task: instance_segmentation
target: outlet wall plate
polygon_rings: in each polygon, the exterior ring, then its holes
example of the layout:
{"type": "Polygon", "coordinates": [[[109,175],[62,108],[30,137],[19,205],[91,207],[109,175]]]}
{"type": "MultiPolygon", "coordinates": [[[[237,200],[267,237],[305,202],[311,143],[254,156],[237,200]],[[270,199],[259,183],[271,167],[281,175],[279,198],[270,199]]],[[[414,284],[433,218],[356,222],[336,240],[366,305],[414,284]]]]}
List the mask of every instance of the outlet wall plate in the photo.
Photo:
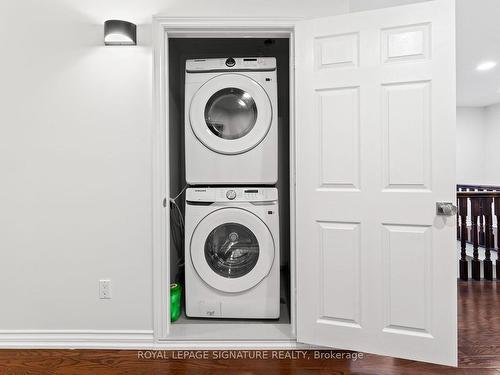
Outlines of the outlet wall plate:
{"type": "Polygon", "coordinates": [[[102,299],[111,299],[111,280],[107,279],[102,279],[100,280],[99,281],[99,298],[102,299]]]}

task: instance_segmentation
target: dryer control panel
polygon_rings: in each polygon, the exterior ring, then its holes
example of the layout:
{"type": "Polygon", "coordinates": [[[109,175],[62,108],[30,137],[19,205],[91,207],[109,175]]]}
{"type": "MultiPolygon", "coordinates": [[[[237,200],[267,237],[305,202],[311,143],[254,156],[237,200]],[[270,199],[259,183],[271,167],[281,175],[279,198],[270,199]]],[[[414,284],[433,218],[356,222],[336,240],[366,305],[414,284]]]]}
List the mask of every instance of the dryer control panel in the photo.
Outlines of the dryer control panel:
{"type": "Polygon", "coordinates": [[[186,60],[186,72],[191,73],[217,71],[235,71],[242,70],[246,71],[250,70],[261,71],[271,71],[276,69],[276,58],[272,57],[246,57],[238,58],[228,57],[226,58],[193,59],[186,60]]]}
{"type": "Polygon", "coordinates": [[[261,202],[278,201],[278,192],[276,188],[246,187],[231,187],[209,188],[204,188],[199,187],[195,188],[188,188],[186,191],[186,200],[193,202],[261,202]]]}

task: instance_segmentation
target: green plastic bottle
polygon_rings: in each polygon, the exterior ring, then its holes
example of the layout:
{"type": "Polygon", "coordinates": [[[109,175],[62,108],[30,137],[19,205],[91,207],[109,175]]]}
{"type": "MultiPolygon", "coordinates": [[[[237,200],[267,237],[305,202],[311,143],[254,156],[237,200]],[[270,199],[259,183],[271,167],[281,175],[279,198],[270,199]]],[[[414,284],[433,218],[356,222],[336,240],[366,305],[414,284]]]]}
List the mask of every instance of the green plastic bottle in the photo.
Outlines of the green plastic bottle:
{"type": "Polygon", "coordinates": [[[171,322],[175,322],[180,317],[181,311],[181,293],[182,289],[179,283],[172,283],[170,286],[170,314],[171,322]]]}

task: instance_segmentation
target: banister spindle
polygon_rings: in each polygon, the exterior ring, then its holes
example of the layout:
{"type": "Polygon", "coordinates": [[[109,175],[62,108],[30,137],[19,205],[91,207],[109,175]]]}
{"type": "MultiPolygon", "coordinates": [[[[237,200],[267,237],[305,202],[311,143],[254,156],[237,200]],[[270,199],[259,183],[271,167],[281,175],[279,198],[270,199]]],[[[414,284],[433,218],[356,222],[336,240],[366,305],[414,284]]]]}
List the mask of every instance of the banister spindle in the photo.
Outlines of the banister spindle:
{"type": "MultiPolygon", "coordinates": [[[[472,237],[471,230],[468,226],[467,228],[467,221],[466,219],[466,227],[467,229],[466,234],[466,241],[472,241],[472,237]]],[[[468,197],[466,200],[467,210],[467,212],[471,215],[472,208],[472,203],[470,199],[468,197]],[[470,208],[470,213],[469,210],[469,206],[470,208]]],[[[464,188],[463,187],[463,191],[467,192],[470,189],[464,188]]]]}
{"type": "Polygon", "coordinates": [[[471,227],[473,247],[473,258],[471,263],[472,265],[472,278],[475,280],[480,280],[480,265],[478,249],[479,242],[478,223],[478,218],[480,211],[480,198],[475,197],[471,197],[471,221],[472,225],[471,227]]]}
{"type": "Polygon", "coordinates": [[[497,243],[497,251],[496,270],[496,276],[497,280],[500,280],[500,263],[498,255],[500,252],[500,197],[495,197],[494,200],[494,204],[495,214],[497,221],[497,231],[496,235],[497,243]]]}
{"type": "MultiPolygon", "coordinates": [[[[479,207],[479,245],[484,247],[485,243],[485,236],[483,215],[484,215],[483,199],[478,199],[479,207]]],[[[480,188],[479,187],[478,191],[484,191],[484,189],[480,188]]]]}
{"type": "MultiPolygon", "coordinates": [[[[491,229],[488,234],[491,238],[490,239],[490,249],[493,250],[495,249],[495,239],[496,235],[494,232],[493,228],[495,219],[494,207],[494,201],[493,197],[489,197],[489,203],[491,210],[491,229]]],[[[494,189],[490,188],[486,190],[493,193],[496,191],[494,189]]]]}
{"type": "Polygon", "coordinates": [[[459,204],[459,213],[456,218],[460,217],[461,227],[460,241],[461,243],[461,257],[459,263],[460,265],[459,270],[460,268],[459,274],[461,280],[468,280],[468,262],[466,256],[467,232],[467,222],[466,224],[467,218],[467,198],[465,197],[458,198],[459,204]]]}
{"type": "MultiPolygon", "coordinates": [[[[465,237],[466,241],[469,241],[470,233],[469,228],[467,226],[467,219],[466,222],[466,230],[465,234],[466,233],[465,237]]],[[[466,198],[466,199],[467,213],[469,210],[469,199],[466,198]]],[[[467,188],[463,188],[463,191],[467,191],[467,188]]]]}
{"type": "Polygon", "coordinates": [[[483,211],[485,218],[485,258],[483,262],[484,278],[487,280],[493,280],[493,276],[491,256],[491,250],[492,246],[491,242],[492,224],[492,209],[491,207],[492,203],[492,199],[487,197],[482,199],[482,203],[483,211]]]}

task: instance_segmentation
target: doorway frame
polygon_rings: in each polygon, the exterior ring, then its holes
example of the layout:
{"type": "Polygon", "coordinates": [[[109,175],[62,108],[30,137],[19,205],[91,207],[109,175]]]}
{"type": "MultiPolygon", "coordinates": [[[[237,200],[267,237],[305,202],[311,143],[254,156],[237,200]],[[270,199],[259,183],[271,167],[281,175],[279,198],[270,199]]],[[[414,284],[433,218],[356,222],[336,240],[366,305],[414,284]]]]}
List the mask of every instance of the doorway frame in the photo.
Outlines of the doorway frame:
{"type": "MultiPolygon", "coordinates": [[[[285,37],[289,38],[290,48],[289,73],[290,93],[289,133],[290,161],[289,165],[290,199],[290,303],[292,333],[296,335],[296,267],[295,258],[296,252],[295,223],[296,181],[295,96],[294,76],[295,72],[294,36],[296,23],[303,18],[259,17],[248,18],[232,17],[223,18],[217,17],[166,17],[161,15],[153,17],[153,119],[152,142],[152,238],[153,262],[152,266],[153,306],[153,334],[155,343],[186,347],[192,345],[200,345],[196,342],[168,340],[170,323],[168,317],[170,316],[169,291],[166,280],[170,280],[170,223],[168,199],[170,195],[169,183],[170,175],[167,147],[169,142],[168,73],[168,38],[240,38],[285,37]]],[[[301,346],[293,339],[287,341],[262,340],[261,342],[215,340],[207,343],[212,349],[243,346],[247,348],[271,347],[276,348],[293,348],[301,346]]]]}

